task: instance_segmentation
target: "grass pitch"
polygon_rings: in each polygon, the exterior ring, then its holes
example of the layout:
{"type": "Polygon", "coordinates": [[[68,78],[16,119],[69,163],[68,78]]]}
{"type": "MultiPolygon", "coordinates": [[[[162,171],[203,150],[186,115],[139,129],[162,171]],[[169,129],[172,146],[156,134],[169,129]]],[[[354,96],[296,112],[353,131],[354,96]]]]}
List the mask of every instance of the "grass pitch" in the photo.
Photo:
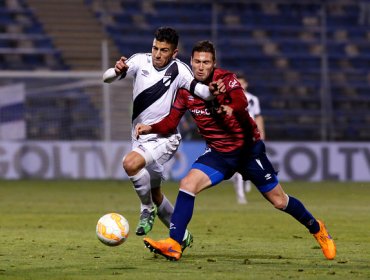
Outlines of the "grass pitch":
{"type": "MultiPolygon", "coordinates": [[[[151,254],[144,246],[141,237],[137,237],[134,232],[139,214],[138,198],[128,182],[116,181],[0,181],[0,279],[194,279],[370,279],[370,202],[370,183],[283,183],[286,192],[300,199],[315,216],[324,220],[337,245],[337,258],[332,261],[326,260],[316,242],[306,229],[288,215],[276,210],[254,189],[248,195],[249,204],[245,205],[236,204],[235,194],[230,182],[225,182],[198,195],[193,218],[189,227],[194,236],[193,248],[187,249],[179,262],[169,262],[162,257],[151,254]],[[117,247],[108,247],[99,242],[95,235],[95,226],[99,217],[108,212],[122,213],[129,221],[132,230],[126,243],[117,247]]],[[[168,232],[158,218],[149,236],[156,239],[167,237],[168,232]]],[[[177,193],[177,183],[165,183],[164,191],[173,203],[177,193]]]]}

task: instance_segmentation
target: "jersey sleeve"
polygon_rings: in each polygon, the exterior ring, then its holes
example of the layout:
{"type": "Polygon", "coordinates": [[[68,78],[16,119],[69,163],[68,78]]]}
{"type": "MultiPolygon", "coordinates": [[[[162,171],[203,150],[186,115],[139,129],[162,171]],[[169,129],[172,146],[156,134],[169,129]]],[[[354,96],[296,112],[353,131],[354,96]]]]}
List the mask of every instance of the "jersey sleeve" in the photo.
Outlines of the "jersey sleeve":
{"type": "Polygon", "coordinates": [[[217,97],[219,104],[229,105],[232,109],[233,107],[234,112],[242,112],[246,110],[248,103],[247,99],[241,86],[241,85],[234,74],[231,73],[222,78],[225,85],[227,91],[223,94],[218,95],[217,97]]]}
{"type": "Polygon", "coordinates": [[[135,54],[126,60],[126,63],[129,67],[126,73],[122,74],[120,78],[121,79],[127,77],[134,77],[136,74],[142,63],[142,60],[145,59],[146,54],[135,54]]]}
{"type": "Polygon", "coordinates": [[[141,55],[137,54],[130,57],[130,58],[126,60],[126,63],[129,67],[127,71],[126,72],[119,75],[115,72],[115,68],[113,67],[106,70],[103,74],[103,81],[106,83],[111,83],[117,80],[123,79],[127,76],[131,76],[131,77],[135,76],[140,64],[140,56],[141,55]]]}
{"type": "Polygon", "coordinates": [[[182,89],[180,89],[177,93],[176,98],[173,105],[172,106],[169,114],[159,122],[151,125],[152,127],[152,133],[162,134],[166,134],[171,133],[175,131],[182,117],[185,113],[187,109],[187,95],[188,95],[186,91],[182,89]]]}

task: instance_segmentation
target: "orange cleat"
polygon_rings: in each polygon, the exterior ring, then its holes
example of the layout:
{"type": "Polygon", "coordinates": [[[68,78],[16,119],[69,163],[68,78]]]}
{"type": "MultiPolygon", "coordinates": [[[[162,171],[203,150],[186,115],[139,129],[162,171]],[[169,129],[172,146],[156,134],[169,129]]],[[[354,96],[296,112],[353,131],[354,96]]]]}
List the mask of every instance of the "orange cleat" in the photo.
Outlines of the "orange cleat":
{"type": "Polygon", "coordinates": [[[323,222],[319,220],[317,220],[320,226],[320,231],[315,234],[313,234],[313,235],[319,244],[324,254],[327,259],[332,260],[335,258],[336,254],[336,247],[334,242],[332,238],[328,232],[323,222]]]}
{"type": "Polygon", "coordinates": [[[167,259],[173,261],[178,261],[181,257],[182,253],[182,249],[180,244],[172,238],[168,238],[163,240],[155,241],[149,238],[144,238],[143,240],[145,245],[150,251],[163,256],[167,259]]]}

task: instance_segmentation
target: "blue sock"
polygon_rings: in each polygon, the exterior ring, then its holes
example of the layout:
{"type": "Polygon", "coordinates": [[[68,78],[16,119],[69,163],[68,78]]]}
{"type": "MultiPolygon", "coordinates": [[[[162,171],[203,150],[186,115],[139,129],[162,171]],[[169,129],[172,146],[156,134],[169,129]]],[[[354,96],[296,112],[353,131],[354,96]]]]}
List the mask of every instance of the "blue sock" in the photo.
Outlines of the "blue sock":
{"type": "Polygon", "coordinates": [[[289,196],[289,201],[287,207],[282,211],[284,211],[292,216],[302,224],[308,229],[310,233],[317,233],[320,229],[320,227],[317,221],[312,215],[304,206],[299,200],[293,197],[289,196]]]}
{"type": "Polygon", "coordinates": [[[194,206],[195,196],[180,190],[178,194],[173,214],[172,213],[170,228],[170,237],[176,241],[181,244],[185,233],[186,228],[192,217],[194,206]]]}

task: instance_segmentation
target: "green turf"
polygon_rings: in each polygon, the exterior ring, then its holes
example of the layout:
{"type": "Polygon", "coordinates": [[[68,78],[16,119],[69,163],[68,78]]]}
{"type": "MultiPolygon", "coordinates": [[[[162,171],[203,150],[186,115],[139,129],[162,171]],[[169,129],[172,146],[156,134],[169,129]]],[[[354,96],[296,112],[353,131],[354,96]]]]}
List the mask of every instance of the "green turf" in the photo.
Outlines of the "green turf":
{"type": "MultiPolygon", "coordinates": [[[[159,256],[154,256],[144,247],[141,237],[135,236],[134,232],[138,216],[138,200],[129,182],[108,181],[0,181],[0,279],[223,279],[370,279],[370,202],[370,183],[284,183],[286,192],[301,199],[314,215],[324,220],[337,244],[337,258],[333,261],[327,261],[313,238],[304,228],[288,215],[273,209],[254,188],[248,196],[249,205],[237,205],[231,183],[227,182],[200,194],[197,199],[194,215],[189,227],[195,237],[193,248],[187,249],[179,262],[170,262],[159,256]],[[117,247],[108,247],[99,242],[95,235],[95,226],[99,216],[114,211],[122,214],[130,221],[131,233],[126,243],[117,247]]],[[[156,239],[166,237],[168,233],[158,219],[150,236],[156,239]]],[[[177,192],[177,184],[168,182],[164,190],[169,198],[174,202],[177,192]]]]}

